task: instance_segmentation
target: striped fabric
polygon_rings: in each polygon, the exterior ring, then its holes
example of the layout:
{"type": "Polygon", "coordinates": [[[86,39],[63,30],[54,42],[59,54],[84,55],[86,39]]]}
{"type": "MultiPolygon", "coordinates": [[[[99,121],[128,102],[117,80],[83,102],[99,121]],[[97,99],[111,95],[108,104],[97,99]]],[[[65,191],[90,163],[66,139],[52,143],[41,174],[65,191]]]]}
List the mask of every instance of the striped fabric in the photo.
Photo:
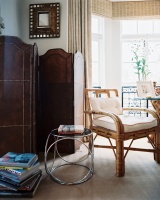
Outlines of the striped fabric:
{"type": "Polygon", "coordinates": [[[92,3],[92,10],[93,14],[96,14],[102,16],[108,17],[114,19],[139,19],[137,18],[143,19],[160,18],[160,1],[156,0],[148,1],[142,1],[116,2],[112,2],[105,0],[93,0],[92,3]]]}

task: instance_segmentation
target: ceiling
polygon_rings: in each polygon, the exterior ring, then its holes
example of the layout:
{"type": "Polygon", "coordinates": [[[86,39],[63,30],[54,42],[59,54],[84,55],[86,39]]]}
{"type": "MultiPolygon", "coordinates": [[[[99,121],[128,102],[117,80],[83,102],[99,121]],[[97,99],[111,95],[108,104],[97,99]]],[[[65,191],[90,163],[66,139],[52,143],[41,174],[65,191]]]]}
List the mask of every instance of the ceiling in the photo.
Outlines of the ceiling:
{"type": "MultiPolygon", "coordinates": [[[[127,2],[132,1],[150,1],[148,0],[110,0],[108,1],[115,2],[120,2],[129,1],[127,2]]],[[[156,1],[154,0],[149,0],[152,1],[156,1]]],[[[157,0],[157,1],[158,1],[159,0],[157,0]]]]}

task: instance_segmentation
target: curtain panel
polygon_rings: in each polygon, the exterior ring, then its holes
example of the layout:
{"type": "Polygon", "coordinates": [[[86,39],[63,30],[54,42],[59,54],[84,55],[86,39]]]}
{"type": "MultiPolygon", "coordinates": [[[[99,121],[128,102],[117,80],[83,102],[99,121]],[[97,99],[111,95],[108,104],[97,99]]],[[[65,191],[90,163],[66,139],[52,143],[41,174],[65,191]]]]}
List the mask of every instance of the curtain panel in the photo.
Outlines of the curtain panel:
{"type": "Polygon", "coordinates": [[[85,70],[85,82],[86,87],[92,87],[92,75],[91,46],[91,25],[92,5],[92,0],[68,0],[68,18],[69,16],[68,23],[68,49],[69,53],[73,53],[73,54],[78,51],[82,52],[84,58],[85,70]]]}
{"type": "Polygon", "coordinates": [[[116,2],[111,2],[107,0],[92,0],[92,5],[93,9],[92,13],[95,14],[102,16],[108,17],[114,19],[151,19],[160,18],[160,1],[158,0],[142,1],[116,2]]]}

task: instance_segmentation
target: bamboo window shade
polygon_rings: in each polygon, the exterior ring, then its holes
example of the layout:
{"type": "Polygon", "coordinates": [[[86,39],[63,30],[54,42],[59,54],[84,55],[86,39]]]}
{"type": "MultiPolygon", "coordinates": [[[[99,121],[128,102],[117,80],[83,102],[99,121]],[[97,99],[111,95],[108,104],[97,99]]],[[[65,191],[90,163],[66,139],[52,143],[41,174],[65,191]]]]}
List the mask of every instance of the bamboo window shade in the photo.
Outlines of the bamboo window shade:
{"type": "Polygon", "coordinates": [[[92,13],[95,14],[102,16],[111,18],[112,16],[112,2],[105,0],[92,0],[92,13]]]}
{"type": "Polygon", "coordinates": [[[151,19],[160,18],[160,2],[159,0],[149,1],[138,1],[120,2],[112,2],[105,0],[93,0],[92,3],[92,10],[93,14],[96,14],[102,16],[109,17],[113,19],[151,19]]]}

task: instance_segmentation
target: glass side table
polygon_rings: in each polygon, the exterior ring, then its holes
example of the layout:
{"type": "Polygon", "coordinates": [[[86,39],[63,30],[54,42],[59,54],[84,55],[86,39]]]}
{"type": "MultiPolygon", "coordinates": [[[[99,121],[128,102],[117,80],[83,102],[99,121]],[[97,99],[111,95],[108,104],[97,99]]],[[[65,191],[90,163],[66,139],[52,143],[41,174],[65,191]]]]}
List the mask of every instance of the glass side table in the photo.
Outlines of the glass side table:
{"type": "MultiPolygon", "coordinates": [[[[58,134],[58,130],[56,129],[51,131],[51,132],[48,136],[46,143],[45,148],[44,160],[46,173],[56,182],[60,184],[67,185],[73,185],[82,183],[88,180],[93,176],[94,170],[94,147],[93,132],[89,129],[84,128],[84,132],[80,134],[69,134],[71,135],[66,134],[62,135],[63,134],[58,134]],[[66,157],[62,157],[58,151],[57,145],[60,141],[64,141],[62,140],[73,140],[82,144],[81,146],[83,145],[85,150],[83,155],[77,160],[77,157],[72,157],[74,155],[72,154],[66,157]],[[76,176],[78,180],[70,180],[72,181],[67,180],[66,181],[64,177],[61,177],[63,175],[65,176],[68,172],[68,179],[70,179],[70,173],[72,170],[72,175],[75,179],[76,176]],[[48,155],[52,147],[54,148],[53,154],[53,158],[50,160],[48,159],[49,155],[48,155]],[[51,138],[52,137],[54,138],[54,142],[49,146],[48,144],[51,138]],[[88,138],[90,142],[89,141],[89,146],[88,144],[84,142],[84,138],[88,138]],[[78,171],[73,168],[75,167],[79,169],[78,171]],[[79,170],[83,172],[81,176],[79,170]],[[66,171],[70,168],[69,172],[66,171]],[[60,176],[59,178],[58,172],[60,176]],[[70,159],[71,156],[72,158],[70,159]]],[[[83,152],[79,152],[80,154],[83,152]]]]}
{"type": "MultiPolygon", "coordinates": [[[[146,102],[146,108],[150,107],[149,106],[149,101],[152,103],[154,101],[159,101],[160,100],[160,96],[156,96],[158,97],[136,97],[132,99],[137,100],[145,100],[146,102]]],[[[152,105],[153,105],[154,104],[152,104],[152,105]]]]}

